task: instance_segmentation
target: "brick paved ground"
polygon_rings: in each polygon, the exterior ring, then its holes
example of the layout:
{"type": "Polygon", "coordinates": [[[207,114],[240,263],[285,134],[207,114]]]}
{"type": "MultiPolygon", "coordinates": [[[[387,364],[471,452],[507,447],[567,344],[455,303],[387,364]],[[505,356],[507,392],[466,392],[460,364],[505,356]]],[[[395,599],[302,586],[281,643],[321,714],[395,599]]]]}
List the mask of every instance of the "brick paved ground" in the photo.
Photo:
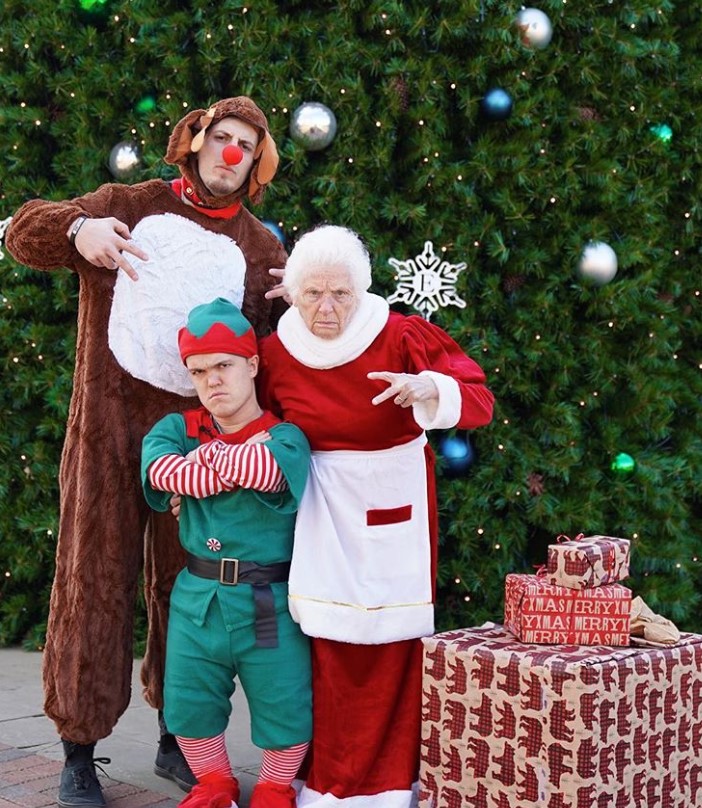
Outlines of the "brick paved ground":
{"type": "MultiPolygon", "coordinates": [[[[0,808],[55,808],[58,783],[62,763],[36,754],[0,743],[0,808]]],[[[110,808],[176,808],[178,802],[166,795],[157,793],[101,776],[101,782],[106,800],[110,808]]]]}

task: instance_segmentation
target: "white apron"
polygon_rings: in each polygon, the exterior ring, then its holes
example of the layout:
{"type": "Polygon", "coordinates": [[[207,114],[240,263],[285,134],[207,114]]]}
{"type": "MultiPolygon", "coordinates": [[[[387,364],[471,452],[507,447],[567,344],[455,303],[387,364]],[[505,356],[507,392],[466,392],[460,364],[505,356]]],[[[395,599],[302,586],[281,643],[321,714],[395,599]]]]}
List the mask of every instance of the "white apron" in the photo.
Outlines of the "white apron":
{"type": "Polygon", "coordinates": [[[313,452],[308,482],[298,511],[289,588],[289,605],[291,613],[306,635],[359,644],[377,644],[426,636],[434,633],[426,465],[424,451],[427,437],[423,434],[407,444],[385,450],[313,452]]]}

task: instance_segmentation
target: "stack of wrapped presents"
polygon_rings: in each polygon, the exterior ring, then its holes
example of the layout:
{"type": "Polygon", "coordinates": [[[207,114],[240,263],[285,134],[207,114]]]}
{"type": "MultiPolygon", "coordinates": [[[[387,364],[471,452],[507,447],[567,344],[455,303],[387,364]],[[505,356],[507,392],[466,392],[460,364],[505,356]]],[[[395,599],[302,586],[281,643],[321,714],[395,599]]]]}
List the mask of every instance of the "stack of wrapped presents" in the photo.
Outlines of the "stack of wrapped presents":
{"type": "Polygon", "coordinates": [[[678,634],[673,644],[644,647],[628,646],[630,591],[619,582],[628,575],[629,545],[625,540],[599,536],[556,542],[549,549],[548,567],[536,575],[508,575],[505,584],[505,625],[491,624],[440,633],[424,639],[423,712],[418,808],[702,808],[702,635],[678,634]]]}
{"type": "Polygon", "coordinates": [[[601,536],[592,536],[557,542],[549,546],[547,564],[541,575],[507,574],[505,585],[505,626],[520,640],[531,643],[624,646],[629,645],[630,633],[631,590],[619,583],[629,575],[630,545],[627,539],[601,536]]]}

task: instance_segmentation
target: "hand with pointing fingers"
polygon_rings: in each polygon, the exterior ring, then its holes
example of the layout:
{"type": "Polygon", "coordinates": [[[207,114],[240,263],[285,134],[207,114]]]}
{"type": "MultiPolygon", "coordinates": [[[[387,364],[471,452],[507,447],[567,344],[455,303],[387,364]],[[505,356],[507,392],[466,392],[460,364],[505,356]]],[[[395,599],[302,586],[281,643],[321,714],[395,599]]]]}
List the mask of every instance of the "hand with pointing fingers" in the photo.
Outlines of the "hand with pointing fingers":
{"type": "Polygon", "coordinates": [[[278,283],[265,293],[265,298],[271,300],[278,297],[282,297],[290,305],[292,305],[292,301],[283,282],[284,269],[280,268],[269,268],[269,274],[278,280],[278,283]]]}
{"type": "Polygon", "coordinates": [[[427,376],[404,373],[396,373],[388,371],[368,372],[367,377],[373,380],[377,379],[388,383],[389,387],[372,399],[372,404],[377,405],[392,398],[395,404],[404,408],[409,407],[418,402],[427,402],[434,401],[438,402],[439,392],[433,380],[427,376]]]}
{"type": "Polygon", "coordinates": [[[130,254],[144,261],[148,261],[148,255],[139,248],[132,242],[130,231],[126,224],[113,217],[106,218],[87,218],[80,228],[75,238],[74,245],[82,257],[94,265],[117,271],[121,269],[134,281],[138,280],[138,275],[129,261],[125,258],[124,253],[130,254]]]}

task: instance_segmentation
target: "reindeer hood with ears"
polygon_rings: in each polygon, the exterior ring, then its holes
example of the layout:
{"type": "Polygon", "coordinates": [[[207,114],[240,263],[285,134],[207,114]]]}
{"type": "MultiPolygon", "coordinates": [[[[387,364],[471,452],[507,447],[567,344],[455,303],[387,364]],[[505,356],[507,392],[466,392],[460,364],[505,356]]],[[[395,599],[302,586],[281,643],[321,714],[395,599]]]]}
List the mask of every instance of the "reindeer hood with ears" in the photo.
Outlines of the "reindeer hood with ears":
{"type": "Polygon", "coordinates": [[[261,202],[267,185],[275,175],[279,160],[275,143],[269,132],[267,120],[260,108],[247,96],[239,96],[218,101],[206,110],[198,109],[190,112],[176,124],[170,138],[165,158],[166,163],[178,166],[183,177],[194,189],[202,204],[214,208],[226,208],[247,194],[254,204],[261,202]],[[207,128],[227,117],[235,117],[255,127],[259,133],[259,140],[255,153],[254,163],[250,172],[248,184],[226,196],[213,196],[201,180],[197,166],[197,153],[203,145],[207,128]]]}

